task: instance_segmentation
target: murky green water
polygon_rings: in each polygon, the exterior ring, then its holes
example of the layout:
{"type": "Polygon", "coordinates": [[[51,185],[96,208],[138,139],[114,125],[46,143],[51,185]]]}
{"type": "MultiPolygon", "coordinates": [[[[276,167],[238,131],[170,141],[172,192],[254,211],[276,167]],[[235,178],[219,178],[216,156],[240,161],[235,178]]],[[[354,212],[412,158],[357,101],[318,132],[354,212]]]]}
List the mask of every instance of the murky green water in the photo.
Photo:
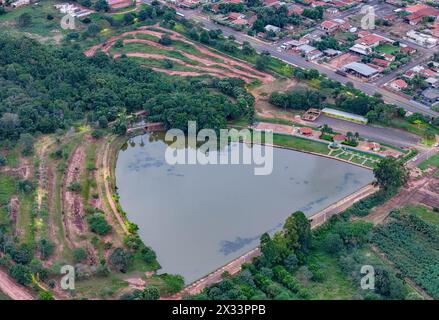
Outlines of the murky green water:
{"type": "Polygon", "coordinates": [[[117,184],[121,205],[127,213],[130,220],[140,227],[139,233],[145,243],[155,250],[162,268],[161,272],[176,273],[183,275],[187,283],[194,281],[258,245],[259,236],[266,231],[271,232],[281,227],[287,216],[298,209],[310,215],[355,191],[373,180],[372,171],[330,159],[278,148],[274,149],[274,168],[272,174],[267,176],[255,176],[253,165],[168,165],[165,160],[166,144],[154,135],[144,135],[133,138],[119,154],[116,169],[117,184]]]}

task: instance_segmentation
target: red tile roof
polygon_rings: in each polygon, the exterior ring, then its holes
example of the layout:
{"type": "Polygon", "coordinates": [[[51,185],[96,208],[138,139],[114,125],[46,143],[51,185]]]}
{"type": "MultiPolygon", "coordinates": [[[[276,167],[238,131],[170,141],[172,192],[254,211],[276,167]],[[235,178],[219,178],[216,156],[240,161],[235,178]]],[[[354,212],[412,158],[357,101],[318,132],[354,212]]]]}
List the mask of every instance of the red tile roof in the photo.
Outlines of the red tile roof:
{"type": "Polygon", "coordinates": [[[393,81],[390,83],[402,89],[407,88],[408,86],[408,85],[404,80],[400,79],[397,79],[393,81]]]}
{"type": "Polygon", "coordinates": [[[384,67],[388,67],[390,64],[390,62],[389,61],[377,58],[376,58],[372,59],[372,61],[373,63],[384,67]]]}
{"type": "Polygon", "coordinates": [[[357,43],[367,45],[372,45],[383,40],[384,40],[384,38],[378,35],[374,34],[370,34],[356,40],[355,43],[357,43]]]}
{"type": "Polygon", "coordinates": [[[239,19],[242,15],[241,13],[236,12],[233,12],[229,13],[228,17],[233,20],[239,19]]]}
{"type": "Polygon", "coordinates": [[[301,127],[299,130],[301,134],[307,135],[311,135],[313,132],[314,131],[310,128],[306,127],[301,127]]]}

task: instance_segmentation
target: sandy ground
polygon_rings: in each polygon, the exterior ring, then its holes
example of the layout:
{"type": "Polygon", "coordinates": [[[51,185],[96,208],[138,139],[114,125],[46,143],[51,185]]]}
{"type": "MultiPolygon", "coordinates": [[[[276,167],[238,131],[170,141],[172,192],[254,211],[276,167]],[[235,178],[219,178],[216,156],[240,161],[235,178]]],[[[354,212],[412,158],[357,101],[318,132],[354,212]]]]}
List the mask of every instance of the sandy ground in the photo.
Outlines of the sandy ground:
{"type": "Polygon", "coordinates": [[[84,164],[85,154],[82,146],[78,146],[74,151],[68,162],[68,163],[64,178],[62,191],[63,209],[63,217],[67,240],[72,243],[72,247],[76,247],[78,243],[75,243],[75,236],[84,232],[85,228],[85,224],[83,220],[84,210],[82,200],[80,194],[68,190],[69,185],[75,182],[79,182],[80,174],[84,168],[84,164]]]}
{"type": "MultiPolygon", "coordinates": [[[[248,83],[256,79],[264,83],[271,83],[275,78],[268,74],[259,71],[247,63],[222,55],[215,53],[203,46],[195,43],[188,40],[178,33],[165,29],[161,28],[157,25],[153,27],[163,30],[163,32],[149,30],[148,27],[142,27],[137,30],[127,32],[117,36],[113,36],[104,43],[90,48],[84,52],[86,56],[91,56],[99,49],[108,54],[108,52],[118,39],[123,39],[124,43],[140,43],[162,49],[167,50],[172,49],[172,46],[165,46],[153,41],[145,39],[124,39],[127,35],[146,34],[151,35],[156,37],[160,37],[166,33],[170,35],[171,39],[180,41],[189,44],[206,56],[203,57],[180,50],[174,50],[179,52],[186,57],[201,64],[196,66],[184,62],[179,59],[168,57],[164,55],[148,54],[137,52],[127,54],[128,56],[145,57],[156,59],[163,59],[165,58],[194,69],[193,71],[189,70],[187,71],[167,70],[159,68],[155,68],[155,70],[169,74],[185,76],[199,75],[204,72],[216,77],[237,77],[241,78],[248,83]]],[[[114,57],[120,57],[119,53],[114,57]]]]}
{"type": "Polygon", "coordinates": [[[409,204],[423,204],[432,207],[439,206],[439,177],[435,176],[437,169],[429,169],[423,176],[411,176],[406,186],[400,190],[397,194],[384,204],[373,209],[370,214],[365,217],[359,218],[355,218],[352,220],[363,220],[371,222],[375,224],[385,223],[391,211],[397,209],[401,208],[409,204]]]}
{"type": "Polygon", "coordinates": [[[8,275],[4,270],[0,269],[0,290],[10,297],[11,299],[16,300],[33,300],[34,298],[27,288],[15,282],[15,280],[8,275]]]}

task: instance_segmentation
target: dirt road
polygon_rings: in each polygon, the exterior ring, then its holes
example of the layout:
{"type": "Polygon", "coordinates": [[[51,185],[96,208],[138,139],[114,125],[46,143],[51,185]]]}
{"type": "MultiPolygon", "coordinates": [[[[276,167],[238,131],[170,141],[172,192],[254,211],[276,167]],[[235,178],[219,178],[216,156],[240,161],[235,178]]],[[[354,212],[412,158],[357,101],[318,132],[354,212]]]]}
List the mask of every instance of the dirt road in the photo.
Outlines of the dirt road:
{"type": "Polygon", "coordinates": [[[27,288],[24,287],[15,282],[4,270],[0,269],[0,290],[12,299],[15,300],[34,300],[34,298],[27,288]]]}

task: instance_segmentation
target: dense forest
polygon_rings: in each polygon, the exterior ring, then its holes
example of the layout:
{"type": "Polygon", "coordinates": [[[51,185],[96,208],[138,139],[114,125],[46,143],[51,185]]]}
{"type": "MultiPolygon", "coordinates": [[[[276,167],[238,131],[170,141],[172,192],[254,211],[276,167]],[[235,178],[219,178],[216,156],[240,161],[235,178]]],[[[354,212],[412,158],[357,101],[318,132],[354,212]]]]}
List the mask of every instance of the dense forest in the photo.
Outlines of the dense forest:
{"type": "Polygon", "coordinates": [[[227,119],[240,117],[253,111],[253,97],[242,88],[243,84],[240,80],[227,79],[220,82],[209,79],[203,80],[168,76],[140,66],[136,63],[125,58],[114,60],[99,51],[95,56],[88,58],[75,46],[55,47],[45,46],[31,39],[18,39],[4,35],[0,36],[0,85],[2,89],[0,93],[0,140],[14,140],[24,133],[51,133],[59,129],[66,129],[75,122],[85,118],[90,122],[108,123],[115,120],[120,114],[146,108],[154,120],[163,121],[167,127],[185,128],[188,120],[198,120],[198,127],[220,128],[225,127],[227,119]],[[231,95],[237,102],[233,103],[225,94],[231,95]],[[228,87],[237,85],[242,86],[231,91],[228,87]]]}

